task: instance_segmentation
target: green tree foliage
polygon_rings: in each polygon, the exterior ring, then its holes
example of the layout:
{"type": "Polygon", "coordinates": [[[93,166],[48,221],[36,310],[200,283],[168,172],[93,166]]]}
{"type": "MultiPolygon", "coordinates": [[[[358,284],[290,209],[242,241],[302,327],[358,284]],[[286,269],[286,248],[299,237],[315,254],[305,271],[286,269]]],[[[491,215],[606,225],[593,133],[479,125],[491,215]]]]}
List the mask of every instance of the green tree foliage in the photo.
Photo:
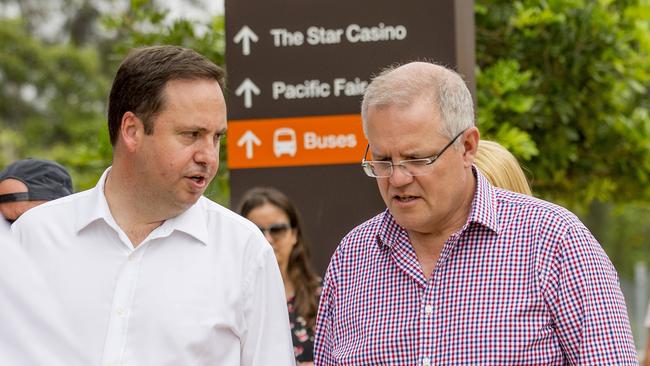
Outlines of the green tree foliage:
{"type": "MultiPolygon", "coordinates": [[[[103,18],[104,34],[96,35],[89,31],[97,28],[97,10],[93,1],[62,0],[60,6],[66,9],[67,18],[61,33],[54,36],[41,36],[35,30],[39,24],[33,20],[45,21],[43,12],[31,1],[18,2],[23,15],[20,19],[0,18],[0,43],[3,51],[0,56],[0,121],[0,168],[14,160],[29,157],[49,158],[60,162],[71,170],[76,191],[93,187],[101,173],[110,163],[112,151],[106,126],[106,106],[111,80],[120,62],[131,48],[157,44],[174,44],[192,48],[205,55],[219,65],[224,64],[224,28],[222,16],[216,17],[208,24],[197,24],[185,19],[170,19],[168,12],[161,10],[154,2],[146,0],[132,0],[124,13],[113,14],[103,18]]],[[[218,202],[227,203],[229,197],[228,174],[225,166],[225,145],[221,150],[222,166],[217,177],[208,188],[207,195],[218,202]]],[[[2,0],[0,4],[13,2],[2,0]]]]}
{"type": "Polygon", "coordinates": [[[650,123],[648,95],[650,84],[650,51],[649,6],[647,1],[550,0],[546,1],[485,1],[476,2],[477,45],[478,121],[483,134],[502,142],[526,162],[531,172],[534,189],[539,195],[561,202],[586,205],[593,201],[622,202],[650,198],[650,192],[647,188],[650,178],[650,123]]]}
{"type": "Polygon", "coordinates": [[[650,100],[650,2],[646,0],[528,0],[516,1],[476,0],[478,123],[484,137],[500,141],[522,160],[528,172],[536,195],[566,205],[580,213],[611,256],[620,273],[629,278],[635,261],[650,258],[647,231],[650,226],[650,100]]]}
{"type": "Polygon", "coordinates": [[[98,53],[92,48],[79,48],[68,44],[46,43],[28,33],[26,25],[21,20],[9,19],[0,19],[0,37],[3,51],[0,55],[0,148],[0,165],[4,165],[16,159],[28,157],[42,157],[56,160],[73,170],[79,188],[87,187],[106,164],[103,135],[104,123],[103,113],[105,92],[108,86],[107,80],[100,72],[98,53]]]}

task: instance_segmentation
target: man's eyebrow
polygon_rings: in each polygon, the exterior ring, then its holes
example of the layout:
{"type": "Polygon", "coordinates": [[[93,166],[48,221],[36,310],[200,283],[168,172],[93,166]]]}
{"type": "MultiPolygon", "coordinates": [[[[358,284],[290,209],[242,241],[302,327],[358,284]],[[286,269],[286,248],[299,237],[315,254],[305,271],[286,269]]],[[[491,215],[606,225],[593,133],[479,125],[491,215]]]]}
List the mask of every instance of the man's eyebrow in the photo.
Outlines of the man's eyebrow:
{"type": "Polygon", "coordinates": [[[376,153],[378,152],[373,151],[372,147],[368,150],[369,160],[376,160],[379,158],[384,158],[384,156],[380,153],[376,153]]]}
{"type": "MultiPolygon", "coordinates": [[[[401,160],[405,160],[418,159],[422,158],[423,156],[428,157],[432,155],[430,152],[425,152],[421,150],[417,151],[415,150],[406,151],[401,153],[401,160]]],[[[392,157],[385,155],[381,153],[376,153],[370,150],[370,154],[373,160],[386,160],[392,157]]]]}
{"type": "Polygon", "coordinates": [[[176,129],[180,131],[198,131],[202,132],[207,131],[207,129],[198,125],[185,125],[183,126],[177,126],[176,129]]]}
{"type": "MultiPolygon", "coordinates": [[[[191,125],[189,126],[184,126],[178,127],[179,131],[189,131],[187,130],[193,131],[197,131],[203,133],[209,132],[207,128],[196,125],[191,125]]],[[[215,132],[215,134],[222,135],[224,135],[227,131],[227,127],[225,127],[215,132]]]]}

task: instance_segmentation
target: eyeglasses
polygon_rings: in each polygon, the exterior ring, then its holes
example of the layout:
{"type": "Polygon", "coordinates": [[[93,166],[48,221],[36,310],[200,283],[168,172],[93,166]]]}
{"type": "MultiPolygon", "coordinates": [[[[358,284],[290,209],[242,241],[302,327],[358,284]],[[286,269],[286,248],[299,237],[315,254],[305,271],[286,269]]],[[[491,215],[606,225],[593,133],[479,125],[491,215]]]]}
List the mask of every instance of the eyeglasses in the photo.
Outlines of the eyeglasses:
{"type": "Polygon", "coordinates": [[[264,228],[265,227],[258,227],[260,231],[264,234],[269,233],[272,238],[276,240],[279,239],[283,238],[286,233],[292,228],[290,224],[284,223],[280,224],[273,224],[268,227],[264,228]]]}
{"type": "Polygon", "coordinates": [[[393,164],[392,161],[380,161],[366,160],[365,158],[369,150],[369,144],[367,145],[361,165],[368,176],[375,178],[388,178],[393,174],[394,166],[399,166],[402,170],[403,173],[409,176],[421,176],[431,173],[431,166],[457,139],[467,130],[464,130],[458,134],[438,153],[426,158],[403,160],[396,164],[393,164]]]}

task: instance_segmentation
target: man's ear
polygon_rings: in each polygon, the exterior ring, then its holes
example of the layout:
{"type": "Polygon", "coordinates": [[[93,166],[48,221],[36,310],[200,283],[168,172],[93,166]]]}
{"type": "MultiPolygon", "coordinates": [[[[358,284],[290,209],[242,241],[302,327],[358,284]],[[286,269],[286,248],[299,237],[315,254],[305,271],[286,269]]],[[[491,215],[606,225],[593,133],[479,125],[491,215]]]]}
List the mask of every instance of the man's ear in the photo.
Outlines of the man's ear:
{"type": "Polygon", "coordinates": [[[120,132],[120,137],[128,151],[135,151],[141,139],[144,134],[144,126],[142,121],[133,113],[129,111],[124,114],[121,121],[120,132]]]}
{"type": "Polygon", "coordinates": [[[480,138],[480,134],[478,129],[474,126],[469,128],[464,132],[463,147],[463,158],[465,168],[470,168],[474,160],[477,153],[480,138]]]}

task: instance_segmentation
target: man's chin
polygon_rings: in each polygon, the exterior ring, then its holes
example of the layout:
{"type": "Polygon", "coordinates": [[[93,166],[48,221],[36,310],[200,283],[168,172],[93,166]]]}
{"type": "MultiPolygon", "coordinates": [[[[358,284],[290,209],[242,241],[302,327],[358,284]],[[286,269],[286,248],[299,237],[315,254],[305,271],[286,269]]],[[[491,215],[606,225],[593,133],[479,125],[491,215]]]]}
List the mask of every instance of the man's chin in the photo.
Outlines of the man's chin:
{"type": "Polygon", "coordinates": [[[199,199],[203,195],[199,194],[189,194],[184,197],[175,201],[170,209],[174,217],[179,215],[191,208],[199,199]]]}
{"type": "Polygon", "coordinates": [[[415,212],[403,212],[403,210],[397,209],[390,209],[390,211],[398,225],[409,231],[420,231],[417,229],[423,226],[422,218],[422,214],[418,214],[415,212]]]}
{"type": "Polygon", "coordinates": [[[186,198],[181,204],[186,209],[188,209],[196,203],[200,198],[203,194],[205,192],[201,192],[193,193],[186,198]]]}

